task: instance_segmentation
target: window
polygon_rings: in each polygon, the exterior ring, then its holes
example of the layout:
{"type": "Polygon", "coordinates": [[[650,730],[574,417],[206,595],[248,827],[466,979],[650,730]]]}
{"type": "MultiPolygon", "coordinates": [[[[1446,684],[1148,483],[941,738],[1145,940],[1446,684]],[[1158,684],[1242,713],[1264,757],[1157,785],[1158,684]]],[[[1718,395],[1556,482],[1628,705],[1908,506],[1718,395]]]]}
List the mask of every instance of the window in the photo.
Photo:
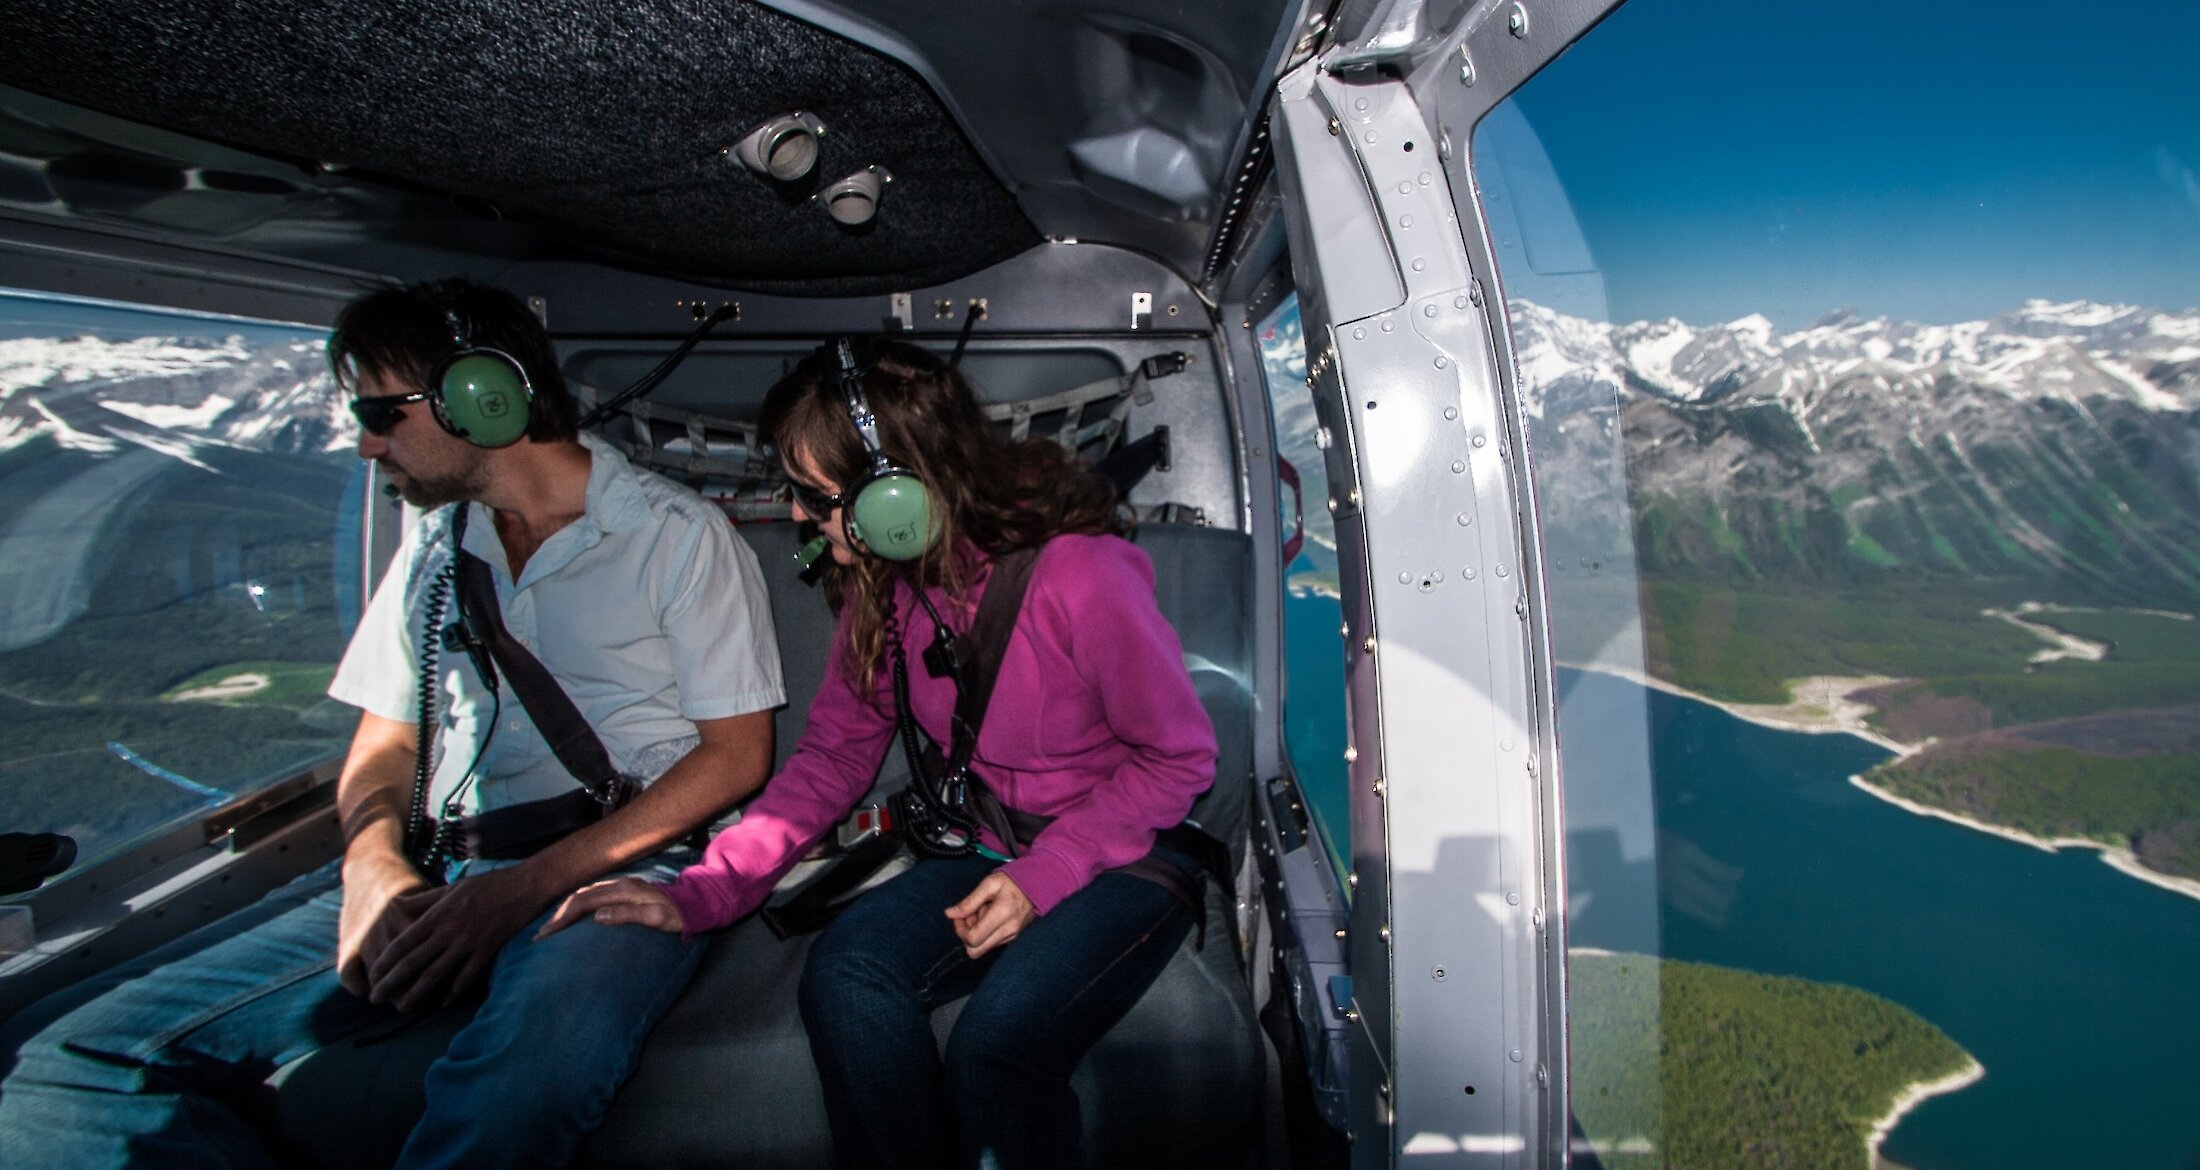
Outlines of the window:
{"type": "Polygon", "coordinates": [[[1335,535],[1327,505],[1328,485],[1323,452],[1328,441],[1320,426],[1307,382],[1306,352],[1297,298],[1292,294],[1260,324],[1257,336],[1274,422],[1282,488],[1282,523],[1289,558],[1284,567],[1285,738],[1291,764],[1316,826],[1338,871],[1348,869],[1351,830],[1347,794],[1344,657],[1339,632],[1342,622],[1335,535]]]}
{"type": "Polygon", "coordinates": [[[1532,434],[1561,690],[1559,728],[1568,820],[1571,1083],[1580,1136],[1607,1166],[1867,1166],[1868,1152],[1918,1167],[2191,1166],[2200,1155],[2191,972],[2200,961],[2200,451],[2193,438],[2200,350],[2200,91],[2200,14],[2169,2],[2090,7],[2084,23],[2115,36],[2066,37],[2067,13],[2038,3],[1769,7],[1735,0],[1633,0],[1476,128],[1472,164],[1491,222],[1532,434]],[[2006,62],[2046,59],[2058,81],[2043,87],[2006,62]],[[2070,1076],[2077,1051],[2106,1077],[2070,1076]]]}
{"type": "Polygon", "coordinates": [[[358,511],[364,484],[348,416],[322,359],[324,333],[289,326],[0,291],[0,831],[64,832],[78,839],[80,867],[124,848],[137,838],[342,754],[356,714],[322,694],[359,612],[358,511]]]}

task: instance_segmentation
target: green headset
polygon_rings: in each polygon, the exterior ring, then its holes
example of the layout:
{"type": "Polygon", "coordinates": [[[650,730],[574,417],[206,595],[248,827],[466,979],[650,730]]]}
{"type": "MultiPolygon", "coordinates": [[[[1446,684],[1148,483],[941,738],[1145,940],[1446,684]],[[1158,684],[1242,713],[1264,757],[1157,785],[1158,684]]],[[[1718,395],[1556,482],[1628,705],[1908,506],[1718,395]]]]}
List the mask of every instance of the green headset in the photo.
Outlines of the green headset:
{"type": "Polygon", "coordinates": [[[500,448],[518,441],[528,430],[532,416],[533,391],[530,380],[519,361],[502,350],[472,344],[470,331],[454,308],[443,308],[454,350],[433,368],[427,380],[431,410],[438,424],[449,433],[480,447],[500,448]]]}
{"type": "Polygon", "coordinates": [[[861,385],[871,362],[858,359],[856,340],[841,336],[827,344],[835,359],[840,393],[851,420],[865,448],[869,469],[854,483],[844,488],[847,532],[852,541],[863,550],[890,561],[910,561],[922,556],[939,539],[940,525],[927,488],[915,472],[898,464],[885,454],[879,438],[877,420],[861,385]]]}

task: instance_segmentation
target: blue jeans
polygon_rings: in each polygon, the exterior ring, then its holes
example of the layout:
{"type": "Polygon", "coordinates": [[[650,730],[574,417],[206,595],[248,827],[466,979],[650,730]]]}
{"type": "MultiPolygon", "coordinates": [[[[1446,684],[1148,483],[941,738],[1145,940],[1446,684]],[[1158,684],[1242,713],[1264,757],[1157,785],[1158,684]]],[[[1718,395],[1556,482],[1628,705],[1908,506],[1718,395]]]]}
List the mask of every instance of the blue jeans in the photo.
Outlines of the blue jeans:
{"type": "Polygon", "coordinates": [[[1074,1167],[1083,1159],[1078,1103],[1069,1079],[1084,1053],[1135,1004],[1176,952],[1192,923],[1188,910],[1160,885],[1115,872],[1104,874],[1027,927],[1018,938],[972,962],[943,913],[1001,863],[974,857],[924,861],[865,895],[820,936],[809,954],[799,1000],[824,1090],[839,1165],[847,1168],[901,1166],[1074,1167]],[[970,996],[941,1055],[927,1019],[934,1007],[970,996]]]}
{"type": "MultiPolygon", "coordinates": [[[[338,863],[332,863],[221,922],[209,926],[101,981],[106,989],[60,1016],[21,1046],[13,1072],[0,1087],[0,1165],[19,1167],[275,1167],[265,1138],[272,1093],[261,1082],[279,1066],[375,1024],[395,1025],[400,1016],[343,990],[333,969],[341,893],[338,863]]],[[[583,923],[538,944],[525,928],[497,957],[485,1003],[425,1075],[427,1109],[406,1143],[399,1166],[557,1166],[599,1124],[649,1032],[682,990],[699,957],[700,946],[654,930],[583,923]]]]}

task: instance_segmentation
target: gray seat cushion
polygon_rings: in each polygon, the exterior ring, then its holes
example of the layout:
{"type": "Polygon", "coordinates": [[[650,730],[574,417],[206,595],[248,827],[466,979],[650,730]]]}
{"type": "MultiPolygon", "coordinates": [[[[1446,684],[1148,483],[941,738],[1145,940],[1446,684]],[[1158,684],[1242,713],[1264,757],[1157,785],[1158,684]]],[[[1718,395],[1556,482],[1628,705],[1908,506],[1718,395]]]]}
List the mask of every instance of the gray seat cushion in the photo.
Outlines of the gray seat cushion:
{"type": "MultiPolygon", "coordinates": [[[[830,1159],[830,1140],[817,1081],[795,1000],[795,987],[809,938],[778,941],[753,918],[719,940],[692,988],[652,1039],[646,1057],[601,1131],[585,1146],[583,1164],[600,1167],[813,1167],[830,1159]]],[[[1087,1057],[1073,1079],[1085,1114],[1088,1158],[1100,1166],[1243,1165],[1257,1133],[1261,1042],[1226,931],[1215,931],[1203,952],[1187,944],[1148,993],[1087,1057]]],[[[935,1031],[944,1039],[961,1007],[958,1002],[935,1013],[935,1031]]]]}
{"type": "MultiPolygon", "coordinates": [[[[753,917],[713,941],[693,984],[652,1037],[635,1074],[577,1163],[597,1167],[815,1167],[830,1160],[830,1136],[794,993],[809,939],[777,940],[753,917]]],[[[1145,997],[1089,1054],[1075,1075],[1090,1160],[1096,1166],[1223,1166],[1248,1164],[1259,1140],[1265,1048],[1232,939],[1228,899],[1210,886],[1208,945],[1198,950],[1189,940],[1145,997]]],[[[1249,544],[1242,533],[1152,524],[1137,537],[1156,564],[1161,611],[1177,625],[1199,694],[1214,721],[1222,751],[1216,786],[1196,807],[1193,816],[1241,857],[1246,831],[1251,724],[1248,664],[1249,544]]],[[[286,1067],[277,1077],[277,1121],[301,1158],[332,1169],[388,1166],[422,1107],[421,1074],[467,1018],[464,1010],[424,1017],[405,1029],[340,1043],[286,1067]]],[[[793,525],[755,525],[741,530],[761,559],[771,589],[791,704],[778,716],[778,758],[784,761],[818,685],[833,620],[821,596],[796,580],[793,525]]],[[[960,1006],[935,1013],[935,1030],[944,1038],[960,1006]]]]}

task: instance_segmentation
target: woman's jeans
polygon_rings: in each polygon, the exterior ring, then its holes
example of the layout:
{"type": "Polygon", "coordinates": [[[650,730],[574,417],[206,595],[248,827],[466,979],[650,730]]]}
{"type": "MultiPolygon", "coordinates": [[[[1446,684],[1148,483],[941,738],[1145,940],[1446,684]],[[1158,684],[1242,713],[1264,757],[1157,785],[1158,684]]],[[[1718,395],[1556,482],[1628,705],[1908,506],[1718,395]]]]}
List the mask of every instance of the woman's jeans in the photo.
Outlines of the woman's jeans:
{"type": "Polygon", "coordinates": [[[1081,1163],[1082,1131],[1070,1077],[1085,1052],[1130,1009],[1162,971],[1190,929],[1190,912],[1163,887],[1138,877],[1108,872],[1031,923],[1017,938],[973,962],[944,914],[1001,863],[972,857],[923,861],[862,897],[816,940],[802,978],[800,1005],[823,1086],[839,1164],[844,1168],[942,1166],[1073,1167],[1081,1163]],[[928,1021],[933,1008],[969,995],[942,1057],[928,1021]]]}
{"type": "MultiPolygon", "coordinates": [[[[400,1027],[403,1016],[343,991],[333,970],[341,892],[336,862],[235,914],[94,982],[104,989],[87,1001],[82,988],[59,993],[79,1004],[24,1043],[0,1094],[0,1165],[12,1167],[271,1167],[277,1164],[262,1134],[272,1102],[263,1080],[282,1064],[369,1027],[400,1027]]],[[[398,1163],[406,1167],[558,1166],[602,1119],[648,1033],[685,986],[701,947],[654,930],[583,923],[539,943],[528,926],[498,955],[487,1000],[425,1076],[426,1108],[398,1163]]]]}

